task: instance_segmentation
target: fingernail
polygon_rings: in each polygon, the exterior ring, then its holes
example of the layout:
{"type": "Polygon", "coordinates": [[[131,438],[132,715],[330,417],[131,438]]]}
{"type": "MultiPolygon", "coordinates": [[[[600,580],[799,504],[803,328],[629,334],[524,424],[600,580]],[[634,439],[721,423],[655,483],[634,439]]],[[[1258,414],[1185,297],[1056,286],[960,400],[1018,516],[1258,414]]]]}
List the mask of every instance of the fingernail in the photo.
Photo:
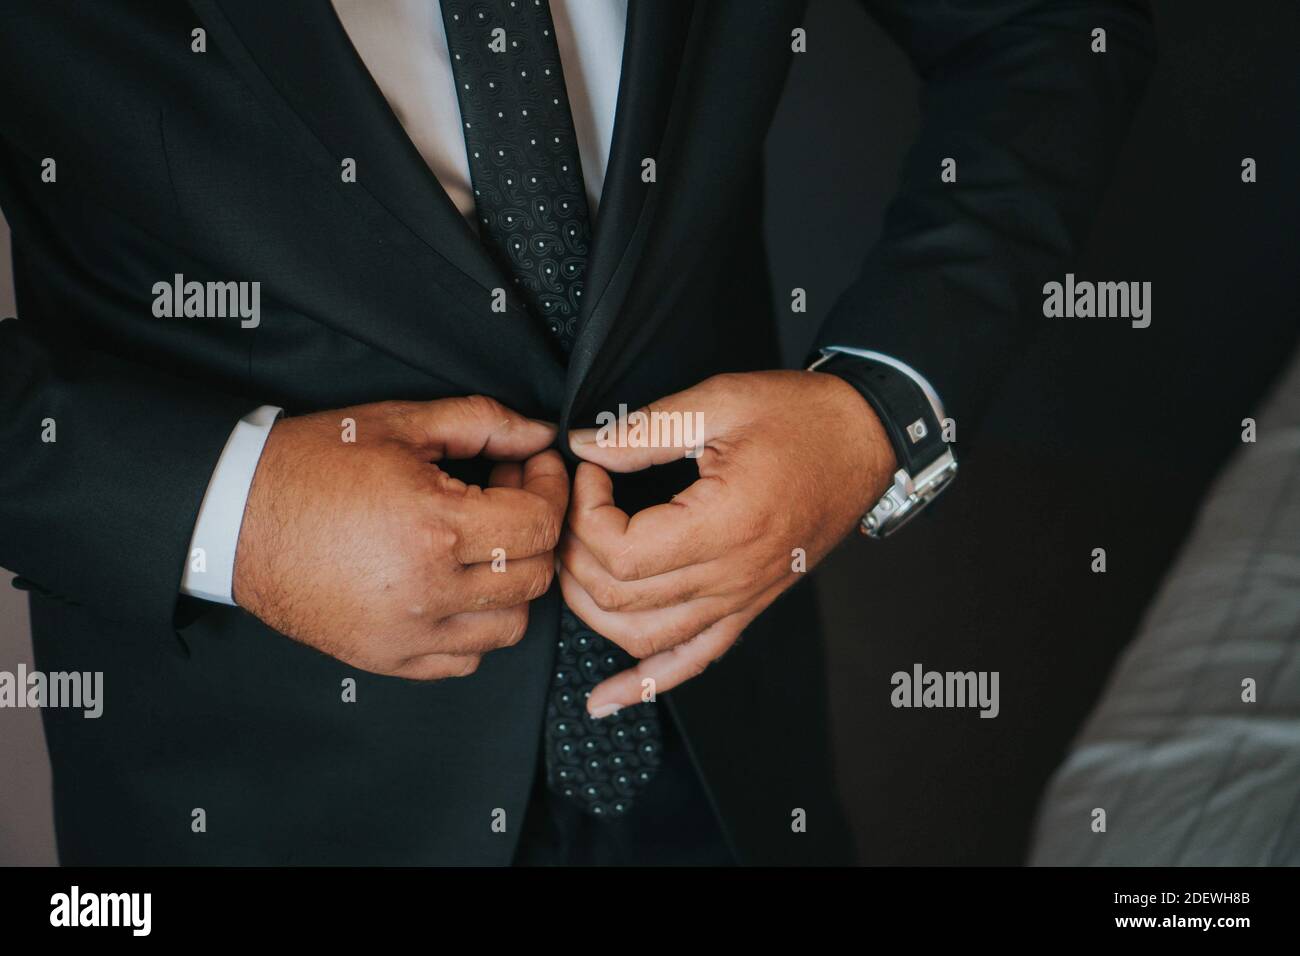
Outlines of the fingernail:
{"type": "Polygon", "coordinates": [[[590,712],[591,719],[599,719],[610,716],[616,713],[621,709],[620,705],[611,703],[596,708],[590,712]]]}
{"type": "Polygon", "coordinates": [[[594,429],[571,430],[569,436],[571,447],[577,448],[581,446],[590,444],[594,441],[595,433],[594,429]]]}

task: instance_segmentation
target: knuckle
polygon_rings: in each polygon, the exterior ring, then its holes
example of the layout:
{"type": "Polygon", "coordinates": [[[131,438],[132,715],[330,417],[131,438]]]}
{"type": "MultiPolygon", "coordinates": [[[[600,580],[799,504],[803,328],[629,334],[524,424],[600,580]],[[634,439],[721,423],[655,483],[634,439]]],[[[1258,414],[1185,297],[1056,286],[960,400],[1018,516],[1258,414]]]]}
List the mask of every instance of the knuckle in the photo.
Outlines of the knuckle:
{"type": "Polygon", "coordinates": [[[363,655],[333,655],[339,660],[351,667],[364,672],[376,674],[383,676],[402,676],[406,659],[400,656],[371,658],[363,655]]]}
{"type": "Polygon", "coordinates": [[[539,563],[537,568],[533,573],[526,590],[527,600],[531,601],[544,595],[550,588],[555,575],[555,567],[552,561],[547,560],[539,563]]]}
{"type": "Polygon", "coordinates": [[[574,509],[569,509],[565,516],[563,524],[573,537],[581,538],[588,521],[585,511],[574,509]]]}
{"type": "Polygon", "coordinates": [[[528,605],[522,605],[511,609],[507,613],[507,619],[501,641],[501,646],[512,646],[522,640],[527,630],[529,619],[528,605]]]}
{"type": "Polygon", "coordinates": [[[688,679],[693,679],[700,676],[707,670],[712,662],[704,658],[690,661],[687,666],[688,679]]]}
{"type": "Polygon", "coordinates": [[[612,577],[621,582],[629,582],[639,579],[639,563],[635,555],[629,550],[609,555],[605,565],[612,577]]]}
{"type": "Polygon", "coordinates": [[[423,523],[418,532],[422,541],[424,554],[430,558],[437,559],[456,554],[461,544],[461,534],[453,525],[441,520],[428,520],[423,523]]]}
{"type": "Polygon", "coordinates": [[[558,545],[563,527],[563,522],[560,517],[548,510],[537,519],[534,529],[534,543],[538,551],[553,551],[558,545]]]}
{"type": "MultiPolygon", "coordinates": [[[[430,476],[431,492],[437,496],[447,496],[464,501],[473,500],[482,495],[483,490],[480,486],[470,485],[440,469],[436,469],[430,476]]],[[[437,507],[436,497],[432,503],[437,507]]]]}
{"type": "Polygon", "coordinates": [[[430,664],[411,669],[410,667],[393,671],[393,676],[397,676],[407,680],[424,683],[438,681],[450,677],[459,676],[455,673],[450,673],[445,665],[430,664]]]}
{"type": "Polygon", "coordinates": [[[417,406],[413,402],[397,400],[392,400],[379,403],[377,410],[381,418],[387,423],[390,433],[400,441],[408,441],[418,434],[419,429],[416,424],[417,406]]]}
{"type": "Polygon", "coordinates": [[[683,643],[698,634],[707,627],[707,623],[688,620],[675,625],[662,633],[662,647],[674,647],[683,643]]]}
{"type": "Polygon", "coordinates": [[[471,591],[462,601],[467,610],[478,611],[484,610],[492,607],[499,601],[498,597],[492,593],[480,591],[471,591]]]}
{"type": "Polygon", "coordinates": [[[681,586],[678,591],[671,595],[665,595],[659,600],[662,605],[687,603],[698,598],[703,594],[705,587],[703,583],[698,581],[691,581],[681,586]]]}
{"type": "Polygon", "coordinates": [[[607,580],[594,585],[589,592],[597,606],[603,611],[612,612],[623,610],[627,607],[630,599],[625,589],[619,586],[621,582],[607,580]]]}
{"type": "Polygon", "coordinates": [[[641,659],[651,656],[655,652],[652,639],[640,634],[633,634],[627,636],[622,643],[625,650],[634,658],[641,659]]]}
{"type": "Polygon", "coordinates": [[[450,667],[446,659],[439,657],[424,659],[417,656],[394,660],[391,664],[386,664],[379,673],[413,682],[431,682],[458,676],[459,670],[453,663],[450,667]]]}
{"type": "Polygon", "coordinates": [[[758,514],[747,514],[737,520],[734,530],[738,544],[745,545],[751,544],[766,536],[770,529],[770,522],[766,517],[758,514]]]}
{"type": "Polygon", "coordinates": [[[752,393],[754,385],[749,375],[735,372],[723,372],[710,377],[699,386],[713,397],[752,393]]]}
{"type": "Polygon", "coordinates": [[[500,416],[505,413],[505,409],[500,402],[486,395],[477,394],[468,396],[464,399],[466,411],[472,415],[486,418],[500,416]]]}

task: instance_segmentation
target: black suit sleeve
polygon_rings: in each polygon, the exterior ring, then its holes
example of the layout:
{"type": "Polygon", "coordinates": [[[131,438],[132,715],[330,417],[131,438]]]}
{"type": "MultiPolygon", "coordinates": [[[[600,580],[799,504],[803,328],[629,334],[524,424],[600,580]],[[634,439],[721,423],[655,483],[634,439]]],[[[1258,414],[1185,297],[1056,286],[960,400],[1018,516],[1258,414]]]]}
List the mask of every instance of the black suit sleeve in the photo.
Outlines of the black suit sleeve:
{"type": "MultiPolygon", "coordinates": [[[[223,394],[186,354],[197,354],[195,338],[211,332],[173,329],[150,317],[152,281],[171,278],[170,261],[150,258],[165,244],[152,238],[147,226],[173,214],[161,150],[143,150],[160,116],[143,65],[130,84],[101,89],[95,49],[106,65],[126,56],[135,13],[86,17],[62,3],[5,3],[0,20],[0,203],[11,231],[18,317],[0,317],[0,566],[16,573],[32,589],[123,623],[132,635],[167,633],[172,626],[194,523],[213,468],[236,421],[259,404],[247,396],[223,394]],[[42,157],[58,157],[58,184],[42,182],[42,157]],[[118,33],[87,41],[86,31],[102,31],[103,21],[114,24],[118,33]],[[126,152],[129,162],[97,161],[126,152]]],[[[184,11],[177,9],[176,26],[185,25],[184,11]]]]}
{"type": "Polygon", "coordinates": [[[28,580],[29,586],[63,600],[85,605],[104,617],[155,630],[171,626],[195,518],[210,476],[232,427],[250,408],[248,401],[210,393],[157,371],[108,354],[51,347],[37,336],[28,321],[11,318],[0,323],[0,550],[0,564],[28,580]]]}
{"type": "MultiPolygon", "coordinates": [[[[0,140],[0,202],[12,232],[14,272],[20,317],[0,320],[0,566],[18,574],[21,585],[149,633],[164,633],[172,626],[193,526],[213,468],[236,421],[259,403],[216,391],[162,356],[136,361],[144,346],[126,332],[125,320],[148,314],[149,299],[131,300],[111,293],[111,281],[88,276],[69,252],[85,237],[63,225],[52,203],[37,200],[39,163],[0,140]],[[99,321],[117,319],[122,332],[110,337],[85,334],[99,321]]],[[[70,194],[64,203],[90,202],[83,194],[70,194]]]]}
{"type": "Polygon", "coordinates": [[[979,422],[1003,377],[1041,322],[1041,284],[1062,275],[1079,246],[1100,198],[1154,58],[1154,41],[1146,3],[1126,0],[1015,0],[957,4],[947,0],[864,0],[869,10],[907,52],[924,82],[921,130],[906,159],[899,189],[887,212],[881,240],[817,334],[816,344],[869,348],[896,356],[932,382],[963,435],[979,422]],[[941,162],[949,156],[957,161],[957,182],[941,182],[941,162]],[[1093,29],[1106,30],[1106,53],[1092,53],[1093,29]]]}

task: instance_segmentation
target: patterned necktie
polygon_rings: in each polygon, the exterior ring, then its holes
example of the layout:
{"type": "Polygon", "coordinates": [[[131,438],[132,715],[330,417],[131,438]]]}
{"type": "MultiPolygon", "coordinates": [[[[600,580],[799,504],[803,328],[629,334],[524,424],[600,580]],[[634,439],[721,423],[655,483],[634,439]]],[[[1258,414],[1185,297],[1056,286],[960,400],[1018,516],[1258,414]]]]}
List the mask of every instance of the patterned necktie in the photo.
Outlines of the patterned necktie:
{"type": "MultiPolygon", "coordinates": [[[[529,311],[548,326],[566,357],[576,338],[590,238],[590,219],[579,155],[548,0],[442,0],[441,5],[460,107],[481,238],[507,272],[529,311]]],[[[595,684],[635,663],[628,654],[585,626],[567,607],[562,606],[555,670],[548,696],[545,732],[545,755],[548,786],[595,816],[620,816],[629,810],[660,764],[662,741],[659,718],[652,703],[639,704],[597,721],[587,716],[585,701],[595,684]]]]}

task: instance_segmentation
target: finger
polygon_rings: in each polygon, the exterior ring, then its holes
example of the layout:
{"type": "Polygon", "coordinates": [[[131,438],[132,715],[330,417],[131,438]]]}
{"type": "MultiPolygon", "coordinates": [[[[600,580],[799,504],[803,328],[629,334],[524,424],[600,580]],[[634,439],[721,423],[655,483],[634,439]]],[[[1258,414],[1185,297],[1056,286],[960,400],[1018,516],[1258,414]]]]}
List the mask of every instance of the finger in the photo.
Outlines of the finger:
{"type": "Polygon", "coordinates": [[[590,714],[607,712],[611,706],[621,708],[641,703],[644,688],[650,687],[657,696],[699,675],[714,661],[721,657],[736,641],[752,616],[742,612],[719,620],[695,637],[668,650],[643,659],[635,666],[610,677],[596,686],[588,697],[587,708],[590,714]]]}
{"type": "Polygon", "coordinates": [[[466,676],[476,668],[478,663],[477,656],[456,655],[444,653],[416,653],[399,659],[395,662],[376,662],[358,659],[346,659],[345,663],[354,668],[372,674],[416,680],[434,680],[450,677],[466,676]]]}
{"type": "Polygon", "coordinates": [[[522,490],[538,496],[547,502],[556,518],[560,519],[561,523],[568,506],[570,489],[568,472],[562,457],[557,450],[551,449],[531,457],[524,462],[522,470],[522,490]]]}
{"type": "Polygon", "coordinates": [[[418,681],[429,681],[468,676],[476,671],[481,659],[478,655],[461,656],[446,654],[431,654],[410,658],[394,669],[389,676],[418,681]]]}
{"type": "MultiPolygon", "coordinates": [[[[516,644],[526,633],[529,616],[529,606],[525,603],[509,608],[455,614],[436,623],[422,641],[424,653],[462,655],[478,655],[516,644]]],[[[418,651],[411,656],[421,656],[418,651]]]]}
{"type": "Polygon", "coordinates": [[[461,459],[482,455],[489,458],[521,460],[542,451],[554,442],[557,432],[556,425],[528,418],[485,396],[470,396],[417,403],[399,403],[394,411],[401,422],[402,435],[432,461],[445,457],[461,459]]]}
{"type": "Polygon", "coordinates": [[[630,472],[688,457],[697,457],[710,440],[709,421],[703,410],[706,404],[716,407],[716,400],[711,393],[698,386],[664,398],[627,414],[620,422],[610,412],[600,428],[577,429],[569,431],[569,445],[576,456],[612,471],[630,472]]]}
{"type": "MultiPolygon", "coordinates": [[[[534,601],[549,590],[555,575],[555,560],[549,552],[526,558],[510,559],[491,560],[459,567],[449,585],[454,589],[456,602],[463,611],[472,611],[508,608],[534,601]]],[[[430,590],[445,597],[449,581],[431,582],[430,590]]]]}
{"type": "Polygon", "coordinates": [[[744,603],[715,598],[709,598],[651,611],[612,613],[601,610],[571,574],[560,568],[559,581],[566,605],[590,627],[635,657],[645,658],[689,640],[715,622],[733,612],[744,603]]]}
{"type": "Polygon", "coordinates": [[[558,451],[548,450],[530,458],[522,464],[519,488],[506,485],[490,486],[484,489],[467,489],[452,518],[456,536],[452,549],[457,561],[467,565],[501,558],[521,559],[553,551],[558,541],[568,500],[568,475],[558,451]]]}
{"type": "Polygon", "coordinates": [[[624,581],[643,579],[718,558],[749,542],[754,537],[753,519],[737,510],[737,502],[747,497],[737,490],[728,489],[721,476],[702,477],[668,503],[650,507],[630,517],[614,503],[612,479],[599,465],[580,463],[574,481],[568,527],[616,579],[624,581]]]}
{"type": "Polygon", "coordinates": [[[739,638],[745,628],[785,590],[786,582],[777,582],[742,609],[717,620],[697,636],[670,649],[644,658],[633,668],[612,676],[593,689],[588,699],[588,712],[594,714],[613,706],[622,707],[641,702],[645,681],[649,680],[654,693],[665,692],[698,675],[711,663],[719,659],[739,638]]]}
{"type": "Polygon", "coordinates": [[[736,573],[728,573],[726,557],[638,580],[622,581],[616,579],[575,534],[562,535],[556,554],[565,570],[572,575],[600,609],[607,612],[648,611],[680,604],[703,597],[752,593],[768,585],[766,580],[759,587],[752,579],[736,580],[736,573]]]}
{"type": "MultiPolygon", "coordinates": [[[[467,597],[467,609],[472,610],[506,607],[533,600],[548,589],[554,573],[554,561],[550,555],[544,554],[531,557],[509,559],[504,549],[497,552],[495,548],[488,559],[474,564],[462,565],[456,585],[467,597]]],[[[518,462],[504,461],[494,464],[489,477],[488,487],[523,488],[523,465],[518,462]]]]}

